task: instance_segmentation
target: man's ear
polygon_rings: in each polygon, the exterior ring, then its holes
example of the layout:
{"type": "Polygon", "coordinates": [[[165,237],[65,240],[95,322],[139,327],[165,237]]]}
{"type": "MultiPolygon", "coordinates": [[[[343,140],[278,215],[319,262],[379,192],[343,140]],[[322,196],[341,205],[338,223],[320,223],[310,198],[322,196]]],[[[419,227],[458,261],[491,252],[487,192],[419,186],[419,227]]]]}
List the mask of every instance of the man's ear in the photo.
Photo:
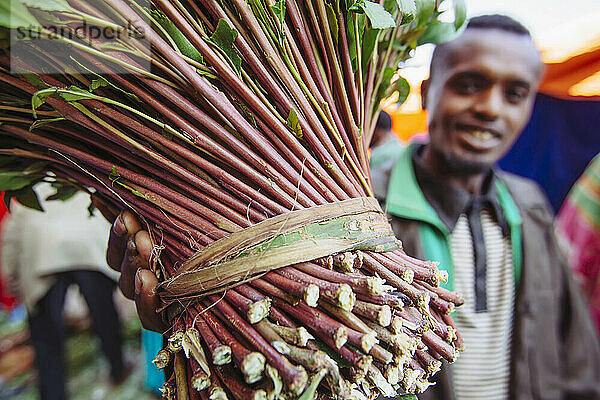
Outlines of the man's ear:
{"type": "Polygon", "coordinates": [[[423,110],[427,110],[427,98],[429,87],[430,81],[429,77],[428,79],[423,80],[421,84],[421,105],[423,110]]]}

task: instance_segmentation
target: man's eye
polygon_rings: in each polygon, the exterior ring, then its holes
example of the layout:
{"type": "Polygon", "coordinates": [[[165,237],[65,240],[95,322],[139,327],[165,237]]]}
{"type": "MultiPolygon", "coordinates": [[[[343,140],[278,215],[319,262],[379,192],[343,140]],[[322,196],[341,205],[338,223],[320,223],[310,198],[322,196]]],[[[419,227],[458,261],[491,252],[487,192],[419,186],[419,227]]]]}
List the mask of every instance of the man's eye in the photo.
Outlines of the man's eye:
{"type": "Polygon", "coordinates": [[[508,101],[512,103],[517,103],[523,100],[527,97],[529,93],[529,89],[526,87],[520,86],[516,86],[514,87],[510,87],[506,89],[506,93],[505,94],[508,101]]]}
{"type": "Polygon", "coordinates": [[[454,82],[454,89],[460,94],[466,95],[471,94],[478,92],[482,88],[482,84],[476,80],[472,79],[461,79],[463,80],[458,80],[454,82]]]}

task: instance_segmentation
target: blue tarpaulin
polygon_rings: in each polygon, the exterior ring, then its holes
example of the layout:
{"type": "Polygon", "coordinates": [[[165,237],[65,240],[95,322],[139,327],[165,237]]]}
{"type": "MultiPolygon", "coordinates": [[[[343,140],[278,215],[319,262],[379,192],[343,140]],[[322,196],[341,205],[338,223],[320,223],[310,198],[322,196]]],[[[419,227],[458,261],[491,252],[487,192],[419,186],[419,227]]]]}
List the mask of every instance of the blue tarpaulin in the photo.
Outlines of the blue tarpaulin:
{"type": "Polygon", "coordinates": [[[559,209],[569,190],[591,160],[600,150],[600,101],[564,100],[538,93],[531,120],[523,133],[509,152],[499,163],[502,169],[537,181],[545,190],[555,211],[559,209]]]}

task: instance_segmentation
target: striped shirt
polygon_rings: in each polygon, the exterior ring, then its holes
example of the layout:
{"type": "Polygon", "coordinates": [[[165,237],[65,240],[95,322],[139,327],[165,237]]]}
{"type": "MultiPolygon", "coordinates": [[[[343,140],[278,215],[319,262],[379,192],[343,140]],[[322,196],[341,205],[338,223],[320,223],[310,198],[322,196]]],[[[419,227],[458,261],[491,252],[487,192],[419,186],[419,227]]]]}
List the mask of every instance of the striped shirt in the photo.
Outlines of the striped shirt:
{"type": "Polygon", "coordinates": [[[512,251],[509,237],[503,237],[501,228],[487,210],[481,212],[481,221],[486,252],[486,274],[487,312],[474,312],[474,268],[473,245],[467,217],[461,214],[451,234],[451,246],[454,271],[452,278],[454,283],[454,290],[462,293],[466,303],[455,311],[454,318],[457,326],[464,339],[466,349],[459,357],[452,369],[453,384],[457,400],[481,399],[492,400],[504,400],[509,398],[510,356],[514,300],[514,285],[512,251]]]}

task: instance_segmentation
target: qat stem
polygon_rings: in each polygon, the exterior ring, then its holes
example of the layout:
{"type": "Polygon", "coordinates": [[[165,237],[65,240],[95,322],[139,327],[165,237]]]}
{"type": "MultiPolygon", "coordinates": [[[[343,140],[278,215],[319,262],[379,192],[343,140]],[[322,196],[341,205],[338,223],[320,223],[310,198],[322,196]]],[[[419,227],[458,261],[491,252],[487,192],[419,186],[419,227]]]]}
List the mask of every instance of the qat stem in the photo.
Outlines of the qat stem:
{"type": "Polygon", "coordinates": [[[361,49],[358,21],[358,14],[353,14],[354,21],[355,43],[357,54],[357,71],[359,82],[359,86],[358,93],[360,109],[359,116],[359,137],[361,142],[365,142],[364,141],[363,137],[364,133],[365,116],[363,92],[364,94],[364,87],[362,67],[362,47],[361,49]]]}
{"type": "Polygon", "coordinates": [[[224,301],[218,301],[218,296],[209,296],[210,301],[215,302],[215,306],[225,317],[230,326],[237,330],[253,347],[257,349],[267,358],[268,362],[278,370],[289,390],[296,394],[302,392],[306,386],[307,380],[307,376],[306,372],[303,368],[295,367],[284,357],[279,354],[251,325],[246,322],[224,301]]]}

